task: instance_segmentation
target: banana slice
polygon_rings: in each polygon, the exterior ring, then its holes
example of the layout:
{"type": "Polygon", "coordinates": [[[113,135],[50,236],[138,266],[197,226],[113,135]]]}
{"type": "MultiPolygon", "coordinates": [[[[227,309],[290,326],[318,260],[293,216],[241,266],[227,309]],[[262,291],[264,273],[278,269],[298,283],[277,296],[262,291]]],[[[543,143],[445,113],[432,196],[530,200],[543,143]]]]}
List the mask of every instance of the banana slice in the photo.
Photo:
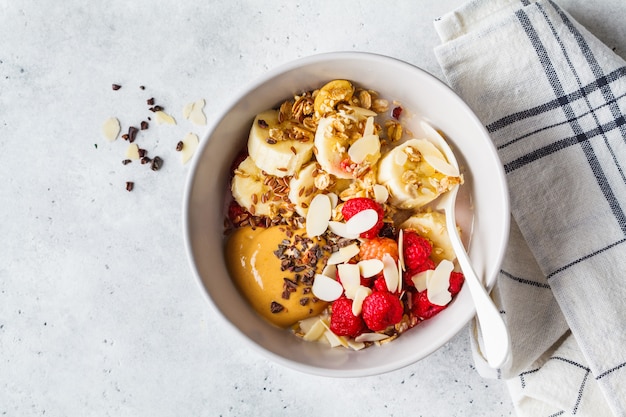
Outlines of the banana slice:
{"type": "Polygon", "coordinates": [[[303,217],[306,217],[310,203],[314,196],[320,192],[315,185],[315,181],[314,172],[317,168],[317,162],[312,162],[303,167],[297,175],[292,177],[289,184],[289,199],[295,206],[295,211],[303,217]]]}
{"type": "Polygon", "coordinates": [[[434,262],[438,264],[441,260],[446,259],[453,262],[456,258],[456,255],[449,238],[446,225],[445,215],[440,212],[433,211],[415,214],[400,225],[400,229],[413,229],[419,234],[429,239],[433,244],[432,258],[434,262]]]}
{"type": "MultiPolygon", "coordinates": [[[[287,209],[288,205],[281,195],[277,194],[271,184],[279,182],[275,177],[273,182],[271,177],[266,175],[254,162],[251,157],[247,156],[235,170],[231,185],[232,194],[237,203],[254,215],[263,216],[274,218],[278,215],[281,208],[287,209]]],[[[281,215],[286,216],[283,212],[281,215]]]]}
{"type": "Polygon", "coordinates": [[[294,175],[303,165],[311,159],[313,151],[313,133],[289,121],[279,123],[278,118],[279,111],[274,110],[268,110],[257,115],[250,131],[248,142],[248,151],[255,164],[262,170],[271,175],[279,177],[294,175]],[[297,139],[291,139],[294,135],[297,139]]]}
{"type": "Polygon", "coordinates": [[[318,92],[314,100],[314,109],[315,113],[318,117],[322,117],[334,111],[337,104],[341,102],[348,102],[353,96],[355,89],[353,85],[348,80],[333,80],[324,85],[318,92]]]}
{"type": "MultiPolygon", "coordinates": [[[[315,144],[316,158],[322,169],[340,179],[352,179],[357,177],[369,167],[375,165],[380,158],[380,140],[378,135],[366,131],[364,136],[350,134],[349,129],[354,129],[354,125],[343,120],[344,115],[338,114],[320,119],[315,137],[315,144]]],[[[373,117],[369,116],[366,120],[366,126],[373,125],[373,117]]]]}
{"type": "Polygon", "coordinates": [[[441,194],[451,189],[454,185],[462,183],[462,178],[456,168],[449,164],[439,149],[426,139],[412,139],[394,148],[382,157],[378,165],[377,179],[379,183],[386,186],[390,192],[389,203],[401,209],[413,209],[421,207],[437,198],[441,194]]]}

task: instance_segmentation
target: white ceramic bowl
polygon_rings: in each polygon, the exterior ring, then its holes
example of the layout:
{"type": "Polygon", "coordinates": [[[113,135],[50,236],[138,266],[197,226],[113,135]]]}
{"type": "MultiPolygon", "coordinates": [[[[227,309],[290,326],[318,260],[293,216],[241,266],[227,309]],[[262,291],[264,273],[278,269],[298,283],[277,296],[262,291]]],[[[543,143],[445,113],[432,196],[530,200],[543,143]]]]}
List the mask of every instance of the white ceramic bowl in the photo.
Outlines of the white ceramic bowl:
{"type": "MultiPolygon", "coordinates": [[[[418,361],[442,346],[467,324],[476,312],[466,285],[446,310],[405,333],[391,343],[358,351],[341,348],[331,348],[323,344],[302,341],[289,332],[270,325],[253,311],[239,293],[229,277],[223,255],[224,196],[228,189],[229,167],[236,154],[244,145],[255,114],[278,105],[294,94],[318,88],[329,80],[343,78],[379,92],[383,97],[399,100],[404,108],[417,114],[445,133],[464,172],[465,180],[457,209],[458,217],[468,242],[470,258],[476,271],[489,288],[493,285],[500,267],[509,232],[509,209],[507,188],[503,170],[490,138],[480,122],[462,100],[442,82],[419,68],[391,58],[373,54],[348,52],[316,55],[292,62],[270,72],[243,91],[219,117],[207,135],[202,139],[189,175],[184,198],[184,236],[191,267],[214,308],[230,326],[234,326],[245,341],[271,360],[305,372],[326,376],[351,377],[370,375],[394,370],[418,361]]],[[[238,344],[239,340],[225,341],[220,342],[238,344]]]]}

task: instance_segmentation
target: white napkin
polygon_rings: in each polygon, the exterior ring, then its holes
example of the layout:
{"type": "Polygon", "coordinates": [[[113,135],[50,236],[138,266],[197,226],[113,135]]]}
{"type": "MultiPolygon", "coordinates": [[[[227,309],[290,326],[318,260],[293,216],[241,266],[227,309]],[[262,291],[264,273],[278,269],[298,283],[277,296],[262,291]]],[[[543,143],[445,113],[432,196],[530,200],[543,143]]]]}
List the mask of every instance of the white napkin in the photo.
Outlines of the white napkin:
{"type": "Polygon", "coordinates": [[[550,0],[474,0],[434,22],[442,42],[435,52],[449,84],[469,105],[488,129],[505,168],[511,195],[512,227],[508,251],[493,295],[509,327],[512,340],[512,358],[503,368],[491,371],[480,353],[481,340],[475,326],[470,329],[478,372],[487,377],[506,379],[519,416],[626,416],[626,63],[550,0]]]}

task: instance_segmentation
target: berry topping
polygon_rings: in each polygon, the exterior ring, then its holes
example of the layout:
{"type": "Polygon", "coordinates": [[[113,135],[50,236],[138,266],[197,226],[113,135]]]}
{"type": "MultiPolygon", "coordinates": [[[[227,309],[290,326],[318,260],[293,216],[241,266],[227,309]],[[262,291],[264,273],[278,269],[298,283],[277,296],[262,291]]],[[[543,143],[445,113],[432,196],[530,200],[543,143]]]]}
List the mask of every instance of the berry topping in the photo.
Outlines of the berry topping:
{"type": "Polygon", "coordinates": [[[388,292],[388,288],[386,284],[385,278],[383,276],[379,276],[381,277],[376,278],[373,285],[375,291],[388,292]]]}
{"type": "Polygon", "coordinates": [[[448,290],[451,294],[453,296],[459,293],[464,282],[464,276],[462,272],[452,272],[450,275],[450,285],[448,289],[448,290]]]}
{"type": "Polygon", "coordinates": [[[364,299],[362,307],[362,316],[368,328],[374,331],[380,331],[384,330],[388,327],[396,324],[402,320],[403,314],[403,307],[398,297],[388,292],[382,291],[375,291],[364,299]]]}
{"type": "Polygon", "coordinates": [[[240,206],[236,201],[232,200],[228,208],[228,218],[232,223],[237,224],[241,221],[242,218],[247,217],[248,213],[246,209],[240,206]]]}
{"type": "Polygon", "coordinates": [[[399,106],[397,107],[395,107],[392,111],[392,117],[397,120],[398,120],[401,114],[402,114],[403,108],[399,106]]]}
{"type": "Polygon", "coordinates": [[[448,306],[441,306],[433,304],[428,300],[427,289],[418,293],[413,293],[413,308],[412,310],[415,315],[423,319],[428,319],[432,317],[447,307],[448,306]]]}
{"type": "Polygon", "coordinates": [[[404,262],[408,270],[415,271],[419,270],[423,263],[427,261],[432,251],[432,246],[428,239],[421,236],[414,231],[406,228],[403,233],[403,240],[404,262]]]}
{"type": "Polygon", "coordinates": [[[337,335],[340,336],[356,337],[366,330],[365,324],[363,320],[360,316],[355,316],[352,311],[352,300],[345,297],[341,297],[332,303],[332,314],[330,320],[330,330],[337,335]]]}
{"type": "Polygon", "coordinates": [[[353,216],[362,211],[369,209],[375,210],[378,214],[378,221],[375,226],[367,231],[360,234],[360,237],[368,239],[375,238],[383,226],[384,210],[382,206],[373,200],[365,197],[357,197],[347,200],[344,204],[341,210],[343,216],[345,220],[349,220],[353,216]]]}
{"type": "Polygon", "coordinates": [[[398,246],[396,241],[392,239],[383,237],[375,237],[375,238],[368,240],[362,242],[360,246],[359,257],[361,260],[374,259],[382,260],[385,253],[389,254],[396,262],[398,258],[398,246]]]}

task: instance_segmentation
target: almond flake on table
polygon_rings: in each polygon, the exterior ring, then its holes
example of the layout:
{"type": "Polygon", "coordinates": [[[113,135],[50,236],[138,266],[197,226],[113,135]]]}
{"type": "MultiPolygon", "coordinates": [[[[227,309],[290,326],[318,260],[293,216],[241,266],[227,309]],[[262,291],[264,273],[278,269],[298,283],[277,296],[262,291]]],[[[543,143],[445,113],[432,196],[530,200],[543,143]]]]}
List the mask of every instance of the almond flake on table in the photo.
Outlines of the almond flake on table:
{"type": "Polygon", "coordinates": [[[138,160],[140,157],[139,148],[137,144],[131,144],[127,147],[125,155],[129,159],[134,160],[138,160]]]}
{"type": "Polygon", "coordinates": [[[121,130],[120,123],[118,119],[114,117],[109,117],[104,123],[102,127],[102,131],[104,136],[107,140],[111,142],[116,140],[121,130]]]}
{"type": "Polygon", "coordinates": [[[183,117],[196,125],[202,126],[206,125],[207,121],[206,116],[203,111],[205,104],[205,99],[200,99],[184,106],[183,111],[183,117]]]}
{"type": "Polygon", "coordinates": [[[165,124],[176,125],[176,122],[174,118],[170,115],[166,113],[162,110],[157,110],[159,111],[155,111],[155,115],[156,121],[159,124],[165,124]]]}
{"type": "Polygon", "coordinates": [[[182,140],[181,158],[182,164],[186,164],[190,160],[194,154],[198,146],[199,141],[198,136],[192,133],[188,133],[182,140]]]}

